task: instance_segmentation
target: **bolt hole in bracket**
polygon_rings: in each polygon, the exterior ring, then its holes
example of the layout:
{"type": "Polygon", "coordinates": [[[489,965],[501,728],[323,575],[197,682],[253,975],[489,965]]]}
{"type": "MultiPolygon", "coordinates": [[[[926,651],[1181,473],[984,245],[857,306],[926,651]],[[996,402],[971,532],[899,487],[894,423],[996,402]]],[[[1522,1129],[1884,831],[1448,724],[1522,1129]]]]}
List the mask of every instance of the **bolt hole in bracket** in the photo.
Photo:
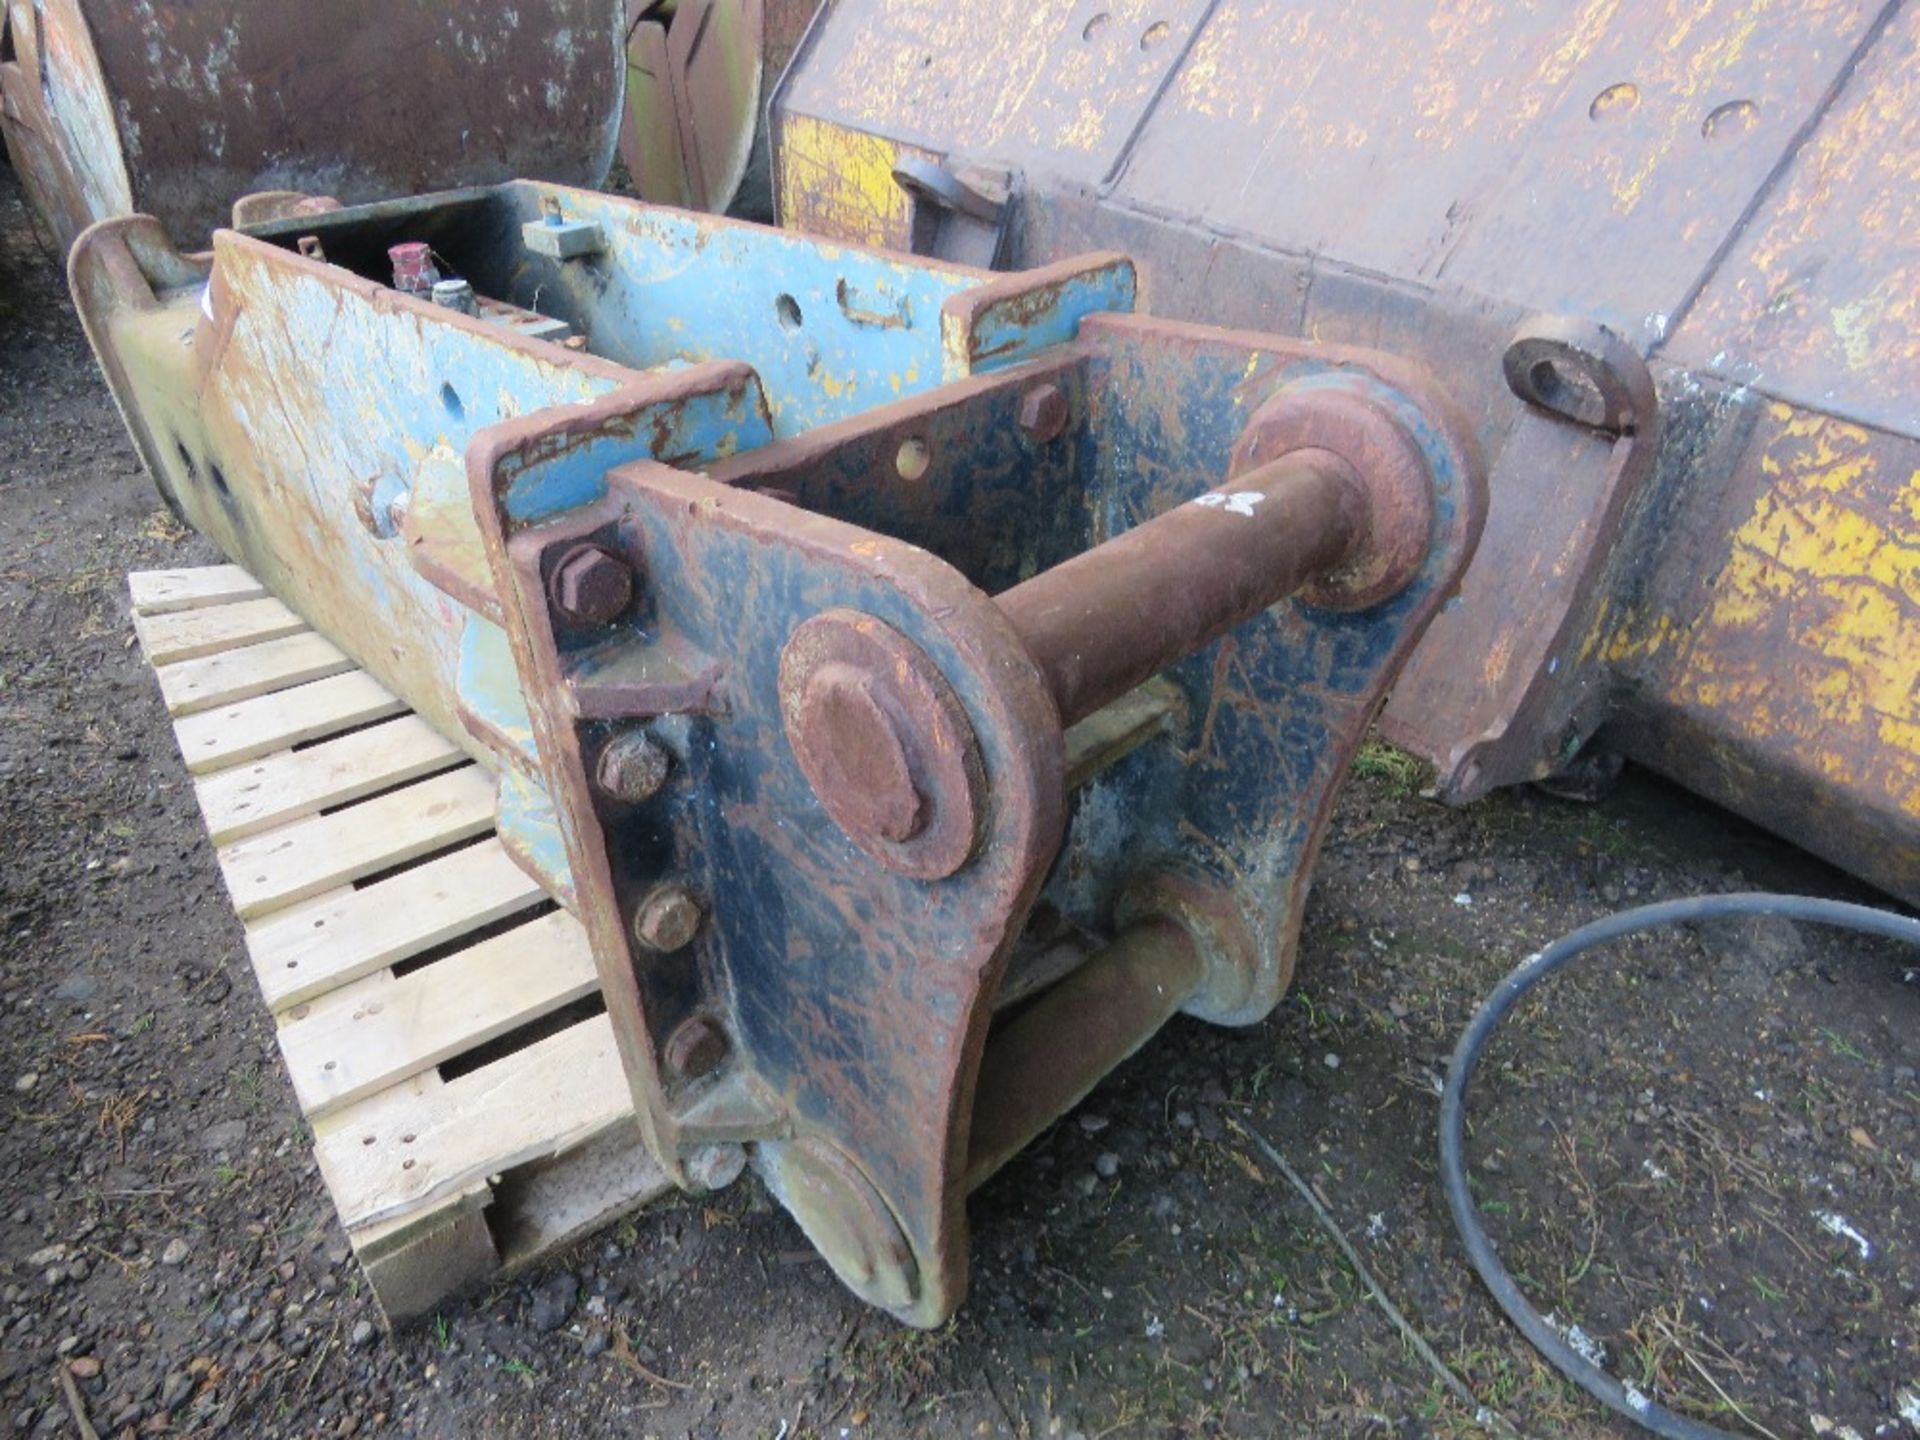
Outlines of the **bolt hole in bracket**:
{"type": "Polygon", "coordinates": [[[480,436],[468,464],[534,718],[646,1136],[670,1163],[712,1143],[748,1143],[756,1166],[851,1289],[910,1323],[939,1324],[966,1291],[965,1195],[1182,1008],[1226,1024],[1267,1014],[1287,985],[1309,872],[1335,789],[1394,673],[1465,567],[1484,515],[1484,484],[1469,434],[1425,375],[1390,361],[1106,313],[1023,362],[690,469],[630,458],[581,492],[576,457],[598,431],[633,430],[639,395],[528,417],[480,436]],[[644,944],[635,912],[666,883],[702,898],[698,928],[672,954],[644,944]],[[582,554],[608,557],[631,584],[583,608],[582,554]],[[669,778],[621,749],[635,733],[676,736],[669,778]],[[1038,989],[1016,982],[1039,950],[1080,960],[1038,989]],[[601,780],[640,765],[639,802],[601,780]],[[545,509],[538,496],[570,485],[583,502],[545,509]]]}

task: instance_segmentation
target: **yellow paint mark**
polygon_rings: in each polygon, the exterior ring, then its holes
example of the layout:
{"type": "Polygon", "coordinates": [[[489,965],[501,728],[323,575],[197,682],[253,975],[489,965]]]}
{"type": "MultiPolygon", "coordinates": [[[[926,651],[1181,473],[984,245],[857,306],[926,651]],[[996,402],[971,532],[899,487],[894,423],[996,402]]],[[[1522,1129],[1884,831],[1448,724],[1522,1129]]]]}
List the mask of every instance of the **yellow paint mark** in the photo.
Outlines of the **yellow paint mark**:
{"type": "Polygon", "coordinates": [[[783,127],[779,159],[783,205],[782,224],[851,243],[903,249],[909,245],[910,203],[892,175],[900,148],[888,138],[859,132],[809,116],[791,114],[783,127]]]}
{"type": "Polygon", "coordinates": [[[1768,415],[1778,428],[1759,464],[1766,486],[1736,534],[1703,616],[1689,624],[1666,615],[1603,617],[1586,649],[1614,663],[1653,661],[1678,704],[1726,713],[1731,729],[1771,743],[1835,785],[1884,797],[1920,819],[1920,471],[1886,474],[1872,434],[1843,422],[1774,404],[1768,415]]]}
{"type": "Polygon", "coordinates": [[[1878,316],[1873,297],[1864,297],[1835,308],[1832,312],[1833,331],[1849,369],[1859,371],[1867,369],[1873,360],[1872,327],[1878,316]]]}

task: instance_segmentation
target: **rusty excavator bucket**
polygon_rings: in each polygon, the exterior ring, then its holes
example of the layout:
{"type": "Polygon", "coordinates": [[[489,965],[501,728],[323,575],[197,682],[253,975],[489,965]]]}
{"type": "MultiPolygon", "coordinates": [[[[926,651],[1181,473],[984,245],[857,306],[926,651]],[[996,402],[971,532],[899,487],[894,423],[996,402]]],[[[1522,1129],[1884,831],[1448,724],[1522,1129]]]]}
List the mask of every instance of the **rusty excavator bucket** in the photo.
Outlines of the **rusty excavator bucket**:
{"type": "Polygon", "coordinates": [[[1914,904],[1920,890],[1920,11],[1892,0],[1827,5],[1631,0],[1572,4],[1303,4],[1288,0],[841,1],[820,15],[774,98],[775,187],[781,223],[815,234],[938,255],[981,244],[1013,266],[1039,265],[1097,243],[1133,254],[1155,313],[1400,354],[1445,376],[1489,462],[1487,534],[1457,602],[1439,616],[1387,703],[1384,733],[1433,763],[1447,800],[1557,774],[1591,742],[1624,753],[1914,904]]]}
{"type": "Polygon", "coordinates": [[[548,185],[520,182],[224,228],[206,256],[183,256],[149,217],[104,221],[83,234],[70,260],[77,308],[147,464],[180,513],[496,777],[500,841],[586,929],[648,1154],[683,1186],[722,1185],[750,1160],[852,1290],[914,1325],[942,1322],[966,1290],[965,1196],[1178,1012],[1238,1025],[1267,1015],[1288,985],[1309,875],[1336,787],[1412,647],[1456,591],[1484,521],[1484,485],[1473,430],[1433,372],[1384,352],[1170,322],[1136,313],[1133,261],[1102,251],[1011,274],[896,256],[548,185]]]}
{"type": "Polygon", "coordinates": [[[0,5],[0,135],[33,205],[63,250],[94,220],[137,213],[156,217],[179,244],[195,249],[244,197],[243,220],[321,197],[352,203],[525,176],[570,184],[600,184],[618,147],[643,198],[704,210],[725,210],[745,176],[761,106],[763,58],[784,62],[809,7],[794,0],[681,0],[531,0],[506,7],[477,0],[333,0],[321,5],[265,0],[135,3],[124,0],[5,0],[0,5]]]}

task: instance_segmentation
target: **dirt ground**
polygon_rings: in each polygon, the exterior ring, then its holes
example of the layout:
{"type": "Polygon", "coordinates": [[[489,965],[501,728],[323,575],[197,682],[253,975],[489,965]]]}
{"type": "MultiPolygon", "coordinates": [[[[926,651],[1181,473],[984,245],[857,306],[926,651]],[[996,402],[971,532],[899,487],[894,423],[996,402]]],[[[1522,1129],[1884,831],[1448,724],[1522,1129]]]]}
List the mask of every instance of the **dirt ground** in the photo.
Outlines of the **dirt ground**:
{"type": "MultiPolygon", "coordinates": [[[[1785,845],[1637,772],[1597,807],[1514,793],[1457,813],[1423,800],[1416,766],[1376,747],[1344,797],[1310,903],[1296,989],[1265,1024],[1234,1032],[1179,1021],[975,1198],[972,1297],[937,1333],[908,1332],[853,1302],[750,1177],[712,1200],[669,1202],[403,1334],[385,1334],[325,1198],[155,689],[130,638],[123,572],[217,558],[168,519],[130,449],[48,256],[35,242],[10,174],[0,169],[0,1180],[0,1432],[82,1435],[55,1378],[64,1365],[99,1435],[645,1437],[1474,1435],[1480,1428],[1413,1353],[1248,1135],[1262,1135],[1307,1176],[1402,1310],[1479,1397],[1532,1437],[1632,1434],[1541,1364],[1480,1290],[1447,1219],[1435,1175],[1436,1084],[1459,1028],[1499,975],[1549,938],[1613,909],[1660,897],[1758,887],[1873,899],[1785,845]]],[[[1672,933],[1622,947],[1528,1004],[1490,1054],[1474,1110],[1473,1174],[1497,1237],[1533,1297],[1603,1347],[1609,1367],[1666,1401],[1748,1434],[1880,1437],[1920,1433],[1920,955],[1774,924],[1672,933]]]]}

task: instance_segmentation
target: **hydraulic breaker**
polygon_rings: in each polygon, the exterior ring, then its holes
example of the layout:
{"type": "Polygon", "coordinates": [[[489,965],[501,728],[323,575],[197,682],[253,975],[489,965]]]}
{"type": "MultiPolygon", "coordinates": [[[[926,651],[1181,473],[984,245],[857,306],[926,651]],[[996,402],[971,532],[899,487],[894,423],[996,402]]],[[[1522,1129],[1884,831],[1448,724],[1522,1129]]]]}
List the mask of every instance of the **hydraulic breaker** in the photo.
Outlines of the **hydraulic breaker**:
{"type": "Polygon", "coordinates": [[[851,1289],[912,1324],[938,1324],[965,1295],[965,1195],[1180,1011],[1226,1025],[1259,1020],[1287,987],[1311,868],[1336,787],[1411,646],[1458,585],[1484,518],[1484,483],[1470,430],[1428,373],[1385,355],[1136,316],[1131,262],[1102,253],[1006,276],[522,182],[218,232],[210,258],[177,255],[150,220],[107,221],[75,247],[72,281],[91,338],[154,477],[185,516],[498,775],[501,837],[587,928],[647,1150],[682,1185],[713,1184],[750,1160],[851,1289]]]}

